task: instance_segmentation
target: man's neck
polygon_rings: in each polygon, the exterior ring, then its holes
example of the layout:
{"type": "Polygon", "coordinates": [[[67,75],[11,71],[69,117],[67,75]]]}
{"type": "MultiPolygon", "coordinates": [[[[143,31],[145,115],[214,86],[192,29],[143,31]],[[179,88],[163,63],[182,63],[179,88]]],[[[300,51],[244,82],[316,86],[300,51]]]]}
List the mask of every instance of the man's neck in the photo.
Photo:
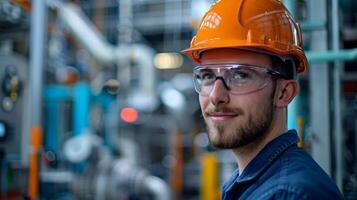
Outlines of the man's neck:
{"type": "Polygon", "coordinates": [[[233,149],[239,169],[240,174],[243,174],[242,173],[246,167],[257,155],[269,142],[286,132],[287,132],[287,130],[286,126],[281,126],[283,127],[276,127],[272,129],[262,138],[243,147],[235,149],[233,149]]]}

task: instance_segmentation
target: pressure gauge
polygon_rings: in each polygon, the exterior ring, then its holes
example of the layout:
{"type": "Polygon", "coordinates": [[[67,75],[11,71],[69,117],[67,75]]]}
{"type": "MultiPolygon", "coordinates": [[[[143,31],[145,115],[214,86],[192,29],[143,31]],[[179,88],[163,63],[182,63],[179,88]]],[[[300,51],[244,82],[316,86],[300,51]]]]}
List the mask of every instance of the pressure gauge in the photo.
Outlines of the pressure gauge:
{"type": "Polygon", "coordinates": [[[10,65],[6,67],[5,71],[5,75],[2,79],[2,90],[4,94],[12,99],[12,101],[16,101],[22,89],[22,83],[19,76],[18,72],[15,66],[10,65]]]}
{"type": "Polygon", "coordinates": [[[14,106],[14,101],[9,97],[4,97],[2,100],[1,105],[3,110],[7,112],[9,112],[13,110],[14,106]]]}

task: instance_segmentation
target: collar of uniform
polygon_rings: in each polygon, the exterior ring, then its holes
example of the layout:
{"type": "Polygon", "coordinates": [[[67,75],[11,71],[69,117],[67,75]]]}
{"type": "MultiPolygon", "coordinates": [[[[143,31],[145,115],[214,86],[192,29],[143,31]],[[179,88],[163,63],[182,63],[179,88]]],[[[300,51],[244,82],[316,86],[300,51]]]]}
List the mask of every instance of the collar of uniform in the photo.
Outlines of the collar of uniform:
{"type": "Polygon", "coordinates": [[[226,189],[229,190],[237,183],[241,183],[250,181],[259,176],[259,174],[265,170],[277,157],[289,147],[298,143],[299,139],[295,130],[289,130],[289,131],[276,138],[267,144],[258,154],[247,166],[240,176],[238,170],[233,174],[235,174],[234,179],[236,180],[231,182],[232,184],[227,185],[226,189]]]}

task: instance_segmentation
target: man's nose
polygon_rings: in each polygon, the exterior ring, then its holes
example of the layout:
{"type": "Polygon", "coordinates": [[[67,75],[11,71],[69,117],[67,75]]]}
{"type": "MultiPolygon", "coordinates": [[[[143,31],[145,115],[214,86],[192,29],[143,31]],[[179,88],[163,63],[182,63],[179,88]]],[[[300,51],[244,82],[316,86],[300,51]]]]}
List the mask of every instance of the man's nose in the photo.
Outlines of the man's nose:
{"type": "Polygon", "coordinates": [[[229,91],[228,87],[224,81],[224,79],[222,78],[217,78],[209,95],[210,101],[215,105],[223,104],[228,103],[230,99],[229,95],[229,91]]]}

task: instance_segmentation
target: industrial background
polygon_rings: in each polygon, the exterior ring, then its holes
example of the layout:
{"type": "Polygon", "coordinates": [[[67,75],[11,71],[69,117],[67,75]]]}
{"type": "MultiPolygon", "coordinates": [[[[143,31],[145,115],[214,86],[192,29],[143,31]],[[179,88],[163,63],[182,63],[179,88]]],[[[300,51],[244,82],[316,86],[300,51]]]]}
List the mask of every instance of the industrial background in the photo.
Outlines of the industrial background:
{"type": "MultiPolygon", "coordinates": [[[[62,200],[140,200],[159,199],[212,200],[219,199],[221,183],[230,176],[236,166],[231,152],[214,149],[209,144],[191,76],[193,64],[177,52],[187,47],[204,13],[214,1],[209,0],[0,0],[0,191],[0,200],[35,199],[62,200]]],[[[357,0],[283,0],[286,6],[301,25],[304,44],[310,64],[309,71],[299,79],[302,91],[289,108],[288,128],[296,128],[301,138],[300,143],[335,181],[347,199],[357,199],[357,0]]]]}

